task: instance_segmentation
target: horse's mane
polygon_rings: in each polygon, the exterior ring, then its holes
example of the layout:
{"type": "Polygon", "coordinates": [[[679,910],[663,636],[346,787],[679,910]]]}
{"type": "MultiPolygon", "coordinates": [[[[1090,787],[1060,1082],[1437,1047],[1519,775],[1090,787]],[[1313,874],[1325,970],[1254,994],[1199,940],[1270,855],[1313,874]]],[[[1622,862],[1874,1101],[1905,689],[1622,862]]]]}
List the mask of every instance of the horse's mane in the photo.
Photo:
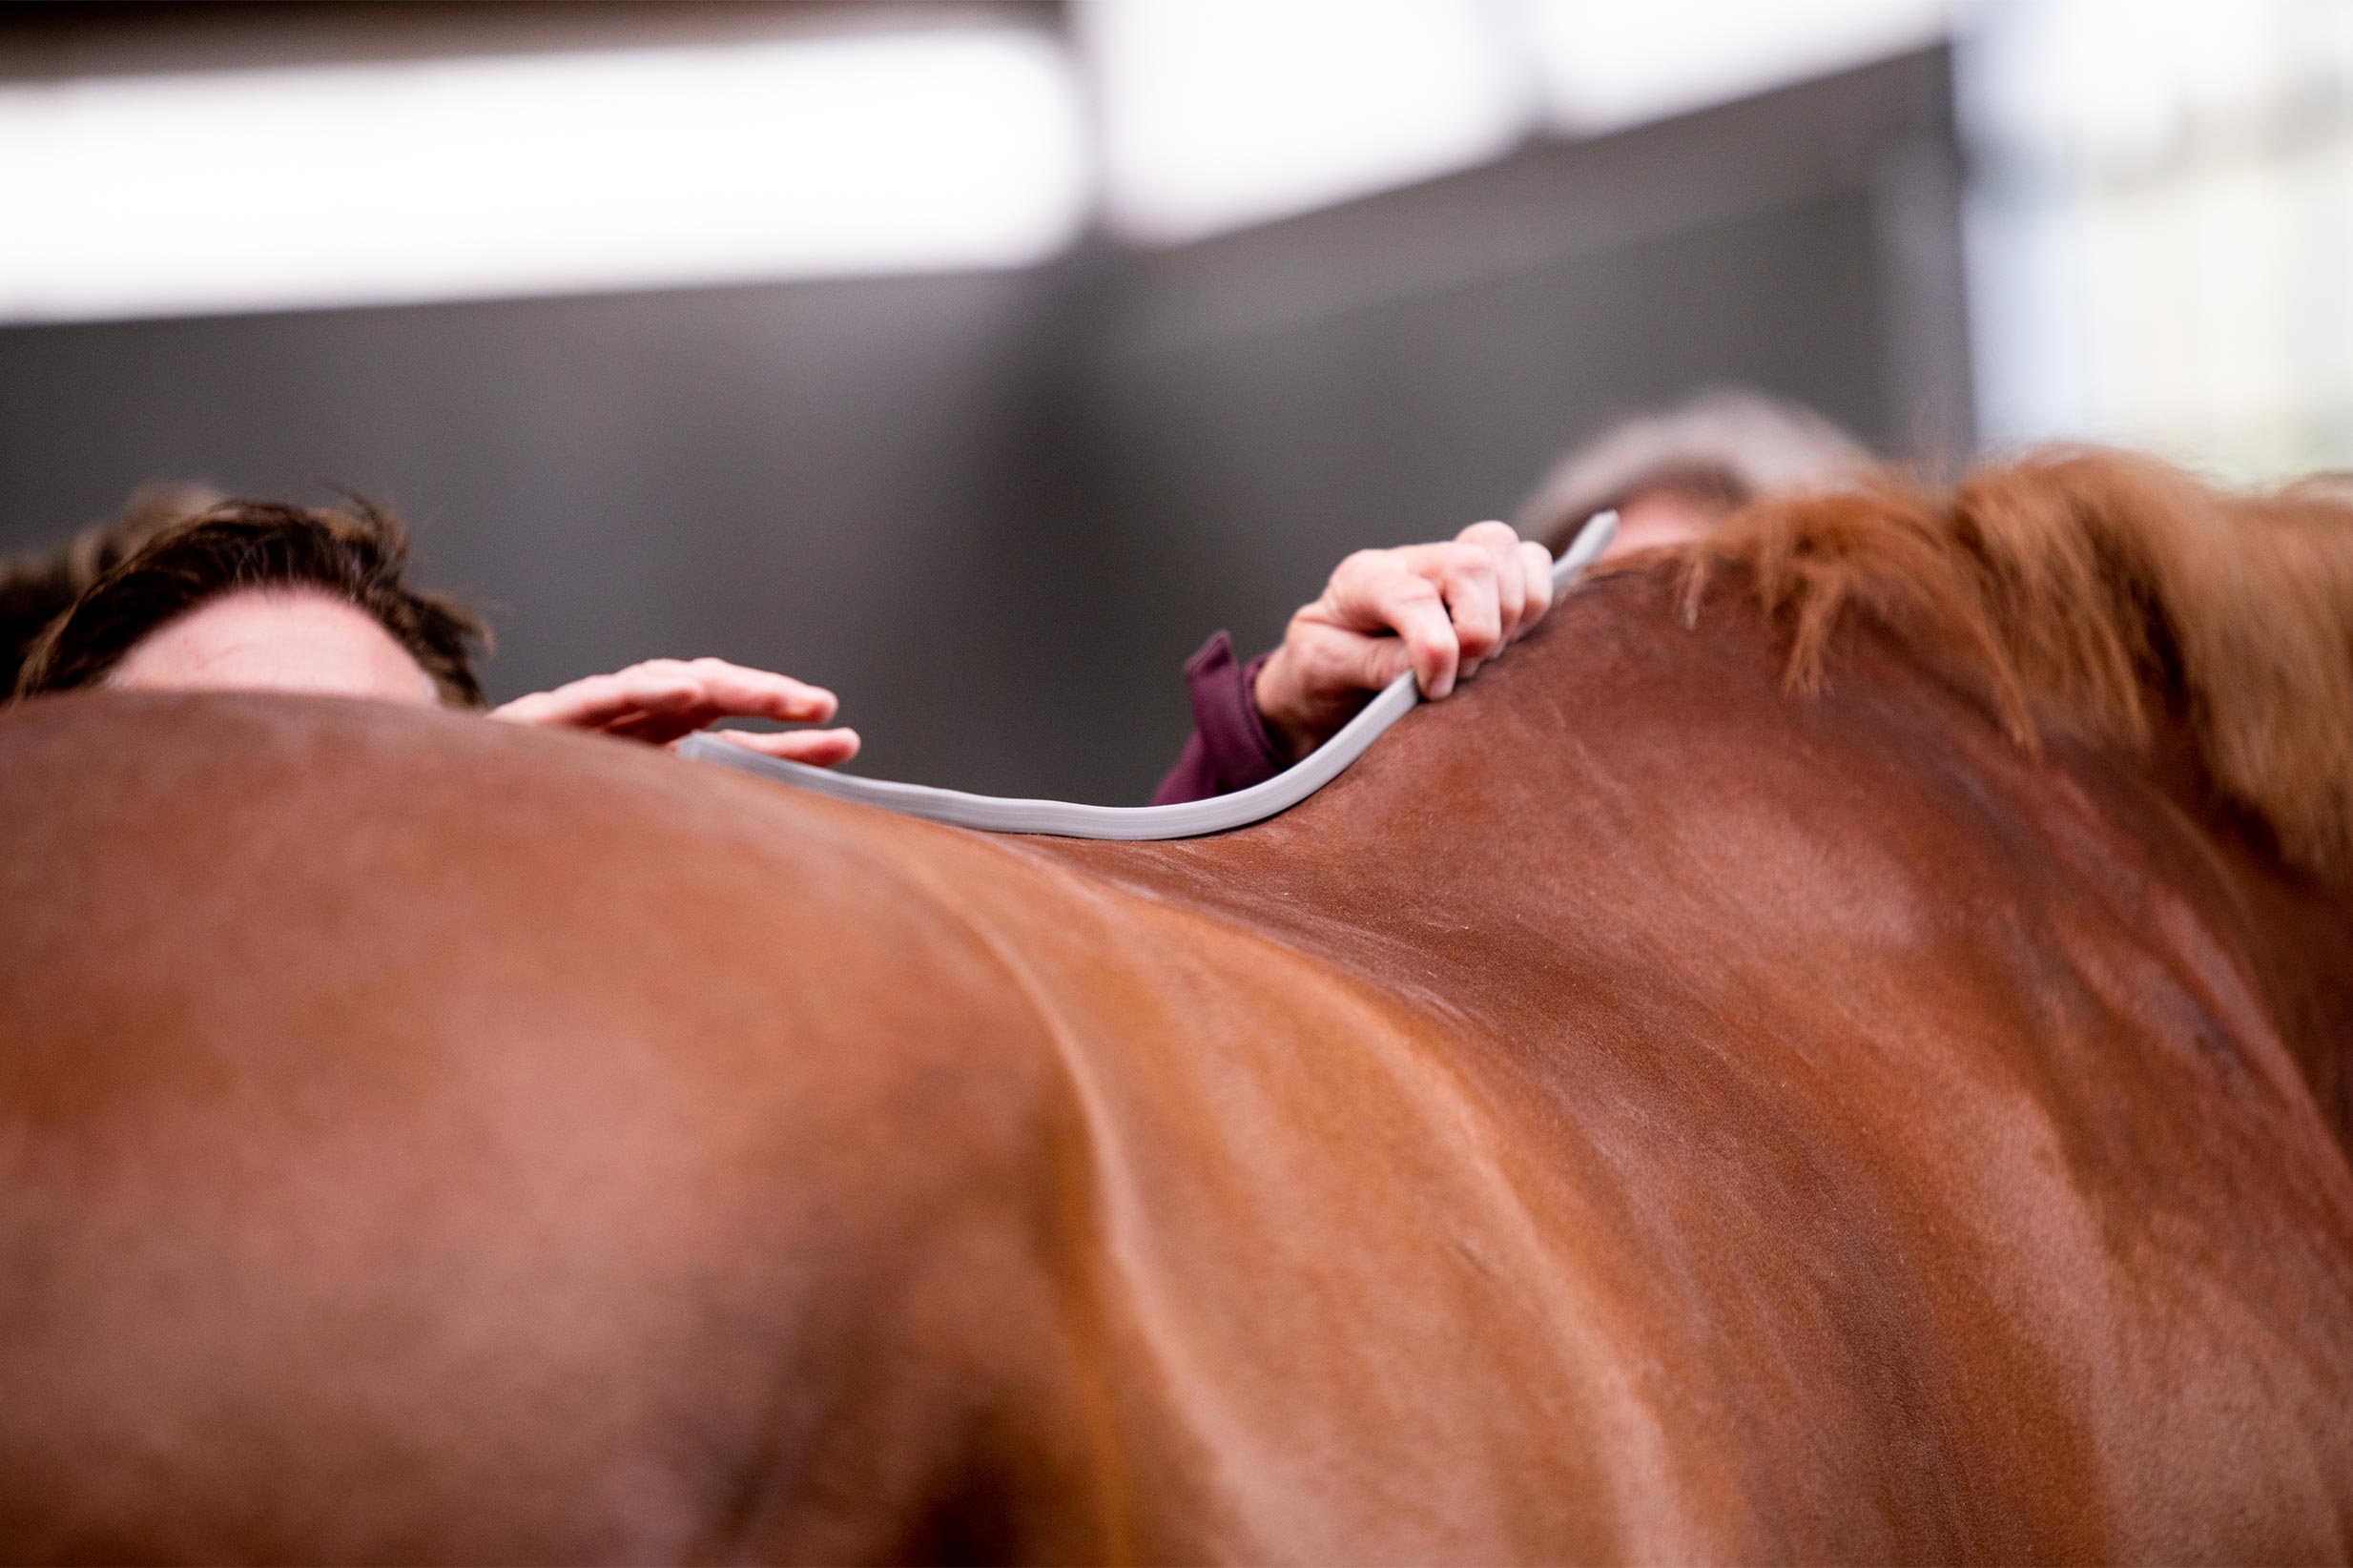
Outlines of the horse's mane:
{"type": "Polygon", "coordinates": [[[1786,678],[1794,691],[1818,689],[1831,634],[1850,609],[1872,618],[1980,694],[2012,738],[2030,750],[2053,727],[2137,749],[2160,715],[2185,726],[2215,786],[2267,823],[2289,858],[2337,876],[2353,870],[2353,476],[2322,476],[2268,494],[2225,493],[2158,461],[2107,450],[2064,450],[1976,471],[1950,489],[1879,479],[1849,491],[1770,500],[1745,508],[1710,538],[1683,548],[1686,615],[1696,615],[1712,578],[1744,576],[1791,640],[1786,678]]]}

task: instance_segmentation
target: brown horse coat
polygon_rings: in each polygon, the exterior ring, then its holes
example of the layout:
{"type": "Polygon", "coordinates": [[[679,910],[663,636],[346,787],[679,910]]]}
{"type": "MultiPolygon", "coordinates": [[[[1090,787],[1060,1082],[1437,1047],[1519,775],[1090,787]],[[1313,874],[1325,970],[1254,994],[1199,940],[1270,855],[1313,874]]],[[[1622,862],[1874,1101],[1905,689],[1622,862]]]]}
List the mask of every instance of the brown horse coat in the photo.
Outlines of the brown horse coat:
{"type": "Polygon", "coordinates": [[[1864,617],[1820,641],[1817,696],[1784,695],[1782,626],[1736,588],[1767,566],[1737,550],[1691,631],[1663,568],[1598,583],[1456,700],[1416,713],[1340,782],[1284,818],[1218,839],[1134,847],[986,838],[887,817],[600,742],[328,700],[107,696],[28,705],[0,731],[0,1552],[11,1557],[454,1559],[993,1558],[1292,1560],[2343,1558],[2353,1554],[2352,906],[2335,871],[2295,869],[2260,791],[2219,787],[2199,717],[2151,716],[2149,752],[2049,726],[2036,752],[2006,738],[1970,680],[1864,617]]]}

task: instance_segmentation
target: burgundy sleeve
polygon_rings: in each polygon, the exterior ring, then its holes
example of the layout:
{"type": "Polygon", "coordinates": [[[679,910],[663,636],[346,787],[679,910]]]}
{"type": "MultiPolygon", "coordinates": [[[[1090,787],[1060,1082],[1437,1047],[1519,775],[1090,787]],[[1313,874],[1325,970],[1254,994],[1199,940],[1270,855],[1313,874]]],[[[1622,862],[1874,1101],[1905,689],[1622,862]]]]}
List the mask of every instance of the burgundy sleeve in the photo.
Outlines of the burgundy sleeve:
{"type": "Polygon", "coordinates": [[[1269,778],[1286,768],[1259,715],[1254,697],[1255,678],[1270,653],[1237,666],[1229,635],[1221,629],[1186,664],[1185,671],[1196,726],[1173,770],[1163,779],[1151,801],[1155,805],[1174,804],[1233,793],[1269,778]]]}

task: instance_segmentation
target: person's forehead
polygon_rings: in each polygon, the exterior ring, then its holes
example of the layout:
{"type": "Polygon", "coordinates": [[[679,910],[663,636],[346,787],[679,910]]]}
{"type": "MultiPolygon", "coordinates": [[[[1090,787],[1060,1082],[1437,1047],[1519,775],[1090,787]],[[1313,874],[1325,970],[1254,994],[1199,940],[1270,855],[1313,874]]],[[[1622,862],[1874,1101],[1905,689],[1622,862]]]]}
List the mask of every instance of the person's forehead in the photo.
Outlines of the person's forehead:
{"type": "Polygon", "coordinates": [[[116,668],[115,684],[242,684],[296,690],[347,688],[354,675],[391,684],[412,683],[429,692],[432,683],[414,657],[369,613],[324,591],[294,586],[238,589],[207,601],[158,627],[134,645],[116,668]]]}
{"type": "Polygon", "coordinates": [[[330,634],[380,640],[405,656],[405,652],[378,621],[360,608],[320,589],[298,586],[271,586],[237,589],[215,597],[176,616],[149,634],[151,639],[170,635],[214,639],[281,635],[295,632],[330,634]]]}

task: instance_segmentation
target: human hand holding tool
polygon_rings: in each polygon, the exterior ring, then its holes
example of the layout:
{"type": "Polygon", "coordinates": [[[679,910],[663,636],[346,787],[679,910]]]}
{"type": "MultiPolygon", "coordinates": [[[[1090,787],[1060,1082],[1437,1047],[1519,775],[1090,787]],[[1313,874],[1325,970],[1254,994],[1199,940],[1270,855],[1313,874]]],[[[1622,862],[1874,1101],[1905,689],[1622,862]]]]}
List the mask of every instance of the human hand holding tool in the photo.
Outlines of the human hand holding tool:
{"type": "Polygon", "coordinates": [[[1489,520],[1473,525],[1449,542],[1360,551],[1341,562],[1319,598],[1293,614],[1283,645],[1259,671],[1253,695],[1268,729],[1298,761],[1323,744],[1376,693],[1410,668],[1425,699],[1442,698],[1539,621],[1553,603],[1553,559],[1539,544],[1521,540],[1508,525],[1489,520]]]}

